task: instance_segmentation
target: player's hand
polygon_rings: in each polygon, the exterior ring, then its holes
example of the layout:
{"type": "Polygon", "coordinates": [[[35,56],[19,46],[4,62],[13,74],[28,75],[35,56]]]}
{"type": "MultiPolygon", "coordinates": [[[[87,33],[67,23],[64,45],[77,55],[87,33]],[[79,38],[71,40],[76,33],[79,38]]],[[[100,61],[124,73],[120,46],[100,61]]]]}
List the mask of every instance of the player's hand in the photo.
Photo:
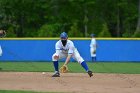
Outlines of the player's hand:
{"type": "Polygon", "coordinates": [[[54,59],[58,60],[59,59],[59,55],[55,55],[54,58],[54,59]]]}

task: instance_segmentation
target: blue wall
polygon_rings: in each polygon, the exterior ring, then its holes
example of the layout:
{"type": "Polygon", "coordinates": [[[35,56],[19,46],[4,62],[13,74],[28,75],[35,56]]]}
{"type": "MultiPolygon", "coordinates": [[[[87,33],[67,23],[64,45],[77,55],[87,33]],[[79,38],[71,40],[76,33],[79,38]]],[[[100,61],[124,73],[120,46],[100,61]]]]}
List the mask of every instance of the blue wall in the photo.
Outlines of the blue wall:
{"type": "MultiPolygon", "coordinates": [[[[3,54],[0,58],[0,61],[51,61],[51,58],[53,54],[55,51],[55,42],[56,44],[57,40],[0,40],[0,44],[1,44],[3,50],[3,54]]],[[[97,60],[100,61],[126,61],[133,61],[140,62],[140,40],[97,40],[98,45],[97,52],[97,60]]],[[[89,43],[90,45],[90,40],[72,40],[75,44],[75,45],[78,49],[81,55],[86,61],[90,61],[91,59],[90,54],[90,50],[89,43]]],[[[73,60],[74,59],[70,60],[73,61],[73,60]]]]}

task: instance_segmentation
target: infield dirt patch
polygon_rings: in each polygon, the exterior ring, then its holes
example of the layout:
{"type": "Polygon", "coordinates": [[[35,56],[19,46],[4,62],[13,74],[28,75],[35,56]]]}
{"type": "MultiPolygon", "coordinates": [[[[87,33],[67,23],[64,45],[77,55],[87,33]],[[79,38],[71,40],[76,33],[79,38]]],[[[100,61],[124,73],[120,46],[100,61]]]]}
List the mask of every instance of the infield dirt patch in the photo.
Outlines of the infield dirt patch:
{"type": "Polygon", "coordinates": [[[41,72],[0,72],[0,89],[3,90],[27,90],[32,91],[51,92],[56,92],[82,93],[140,93],[140,74],[103,74],[95,73],[93,77],[90,78],[87,73],[67,73],[61,74],[61,77],[53,78],[51,76],[53,73],[46,72],[46,74],[42,74],[41,72]]]}

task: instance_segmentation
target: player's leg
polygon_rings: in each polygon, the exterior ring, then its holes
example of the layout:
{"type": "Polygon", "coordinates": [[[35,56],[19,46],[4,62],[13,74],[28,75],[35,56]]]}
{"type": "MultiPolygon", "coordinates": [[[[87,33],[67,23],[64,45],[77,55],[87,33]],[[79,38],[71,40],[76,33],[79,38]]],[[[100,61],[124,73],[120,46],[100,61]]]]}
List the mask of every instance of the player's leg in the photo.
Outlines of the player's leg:
{"type": "Polygon", "coordinates": [[[57,53],[53,54],[52,59],[55,71],[54,75],[51,77],[60,77],[59,69],[59,65],[58,60],[65,57],[65,55],[63,54],[55,54],[57,53]]]}
{"type": "Polygon", "coordinates": [[[81,64],[81,65],[86,71],[89,75],[90,77],[93,76],[92,71],[89,70],[88,66],[84,60],[80,55],[78,51],[77,52],[77,48],[74,52],[73,57],[77,62],[81,64]]]}
{"type": "Polygon", "coordinates": [[[96,56],[94,56],[93,59],[94,62],[98,61],[97,60],[96,56]]]}
{"type": "Polygon", "coordinates": [[[96,56],[94,53],[95,56],[92,56],[92,62],[96,62],[96,56]]]}
{"type": "Polygon", "coordinates": [[[52,59],[55,71],[58,72],[59,63],[58,65],[58,63],[59,55],[55,53],[54,55],[53,53],[52,59]]]}
{"type": "Polygon", "coordinates": [[[96,60],[96,53],[94,48],[90,48],[90,51],[92,62],[95,62],[96,60]]]}

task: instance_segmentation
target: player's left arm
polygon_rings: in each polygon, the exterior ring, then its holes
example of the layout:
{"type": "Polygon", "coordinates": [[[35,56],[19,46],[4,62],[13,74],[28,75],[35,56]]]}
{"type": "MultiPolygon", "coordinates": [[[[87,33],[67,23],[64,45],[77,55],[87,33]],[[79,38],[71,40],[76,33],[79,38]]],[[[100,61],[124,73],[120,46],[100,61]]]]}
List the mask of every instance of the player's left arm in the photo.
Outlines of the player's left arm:
{"type": "Polygon", "coordinates": [[[59,69],[61,73],[65,73],[69,71],[67,65],[69,62],[72,55],[68,55],[63,66],[59,69]]]}
{"type": "Polygon", "coordinates": [[[63,73],[65,73],[69,71],[67,65],[69,62],[72,55],[70,54],[68,54],[68,55],[63,66],[60,68],[60,72],[63,73]]]}
{"type": "Polygon", "coordinates": [[[72,55],[68,55],[65,61],[64,65],[67,65],[69,62],[72,55]]]}

